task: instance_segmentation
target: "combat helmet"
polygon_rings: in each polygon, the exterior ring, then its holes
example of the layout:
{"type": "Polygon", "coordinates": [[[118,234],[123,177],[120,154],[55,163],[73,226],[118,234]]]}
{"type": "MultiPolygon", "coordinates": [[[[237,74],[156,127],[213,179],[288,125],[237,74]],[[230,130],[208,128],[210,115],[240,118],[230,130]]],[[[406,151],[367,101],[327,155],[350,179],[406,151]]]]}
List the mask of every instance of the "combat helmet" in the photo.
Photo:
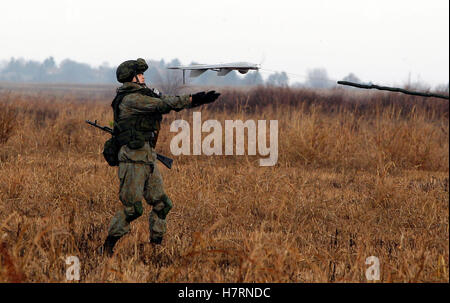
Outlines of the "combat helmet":
{"type": "Polygon", "coordinates": [[[140,58],[136,59],[138,60],[128,60],[120,64],[117,68],[116,73],[116,77],[119,83],[131,82],[133,78],[134,77],[138,74],[144,73],[148,68],[148,66],[144,59],[140,58]]]}

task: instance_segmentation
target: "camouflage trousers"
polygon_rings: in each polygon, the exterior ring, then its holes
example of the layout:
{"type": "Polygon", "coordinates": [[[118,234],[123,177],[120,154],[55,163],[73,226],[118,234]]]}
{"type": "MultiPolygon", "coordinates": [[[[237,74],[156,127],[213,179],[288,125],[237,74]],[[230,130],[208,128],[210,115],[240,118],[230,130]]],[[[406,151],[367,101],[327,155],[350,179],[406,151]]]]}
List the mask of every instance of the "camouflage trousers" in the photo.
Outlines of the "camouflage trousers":
{"type": "Polygon", "coordinates": [[[164,193],[163,183],[161,175],[156,164],[156,153],[147,142],[141,149],[131,149],[127,146],[122,146],[119,152],[119,164],[118,173],[120,184],[119,198],[125,208],[117,212],[111,221],[107,235],[121,237],[130,231],[130,222],[140,217],[143,213],[143,209],[142,200],[145,199],[148,204],[153,207],[149,215],[149,220],[150,238],[155,239],[163,236],[166,231],[166,216],[172,207],[172,203],[168,196],[164,193]]]}

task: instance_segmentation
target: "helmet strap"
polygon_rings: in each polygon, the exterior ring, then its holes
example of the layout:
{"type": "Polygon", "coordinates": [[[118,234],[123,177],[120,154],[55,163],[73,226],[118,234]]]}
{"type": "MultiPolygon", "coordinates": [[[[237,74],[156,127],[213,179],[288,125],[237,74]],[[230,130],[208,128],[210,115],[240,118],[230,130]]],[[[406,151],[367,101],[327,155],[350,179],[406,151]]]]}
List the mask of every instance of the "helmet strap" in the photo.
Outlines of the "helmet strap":
{"type": "Polygon", "coordinates": [[[146,87],[146,84],[145,83],[141,83],[139,80],[137,75],[139,74],[136,70],[135,72],[135,76],[134,76],[136,80],[136,81],[135,83],[143,87],[146,87]]]}
{"type": "Polygon", "coordinates": [[[137,76],[137,72],[135,70],[134,73],[133,77],[134,81],[132,80],[133,83],[139,83],[137,76]]]}

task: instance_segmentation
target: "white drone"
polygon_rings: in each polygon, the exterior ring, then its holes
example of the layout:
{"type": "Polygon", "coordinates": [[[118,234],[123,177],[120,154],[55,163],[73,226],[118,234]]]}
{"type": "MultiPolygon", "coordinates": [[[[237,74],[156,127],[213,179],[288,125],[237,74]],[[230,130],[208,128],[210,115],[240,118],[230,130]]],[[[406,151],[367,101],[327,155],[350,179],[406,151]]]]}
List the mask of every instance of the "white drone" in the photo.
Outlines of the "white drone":
{"type": "Polygon", "coordinates": [[[259,65],[251,63],[245,62],[237,62],[235,63],[215,64],[211,65],[203,64],[199,64],[187,66],[178,66],[168,67],[168,69],[178,69],[183,71],[183,84],[185,84],[185,71],[190,69],[190,77],[197,77],[204,73],[205,71],[210,70],[216,71],[218,76],[224,76],[233,70],[237,70],[242,74],[246,74],[250,70],[258,70],[260,69],[259,65]]]}

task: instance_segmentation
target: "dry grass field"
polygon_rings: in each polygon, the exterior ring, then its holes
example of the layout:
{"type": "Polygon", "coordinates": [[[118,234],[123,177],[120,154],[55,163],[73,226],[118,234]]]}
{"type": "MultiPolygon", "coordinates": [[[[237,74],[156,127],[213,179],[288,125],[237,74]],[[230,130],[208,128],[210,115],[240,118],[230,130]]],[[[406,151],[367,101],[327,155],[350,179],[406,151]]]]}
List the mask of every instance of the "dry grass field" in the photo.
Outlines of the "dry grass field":
{"type": "MultiPolygon", "coordinates": [[[[84,123],[85,118],[107,125],[112,119],[110,104],[114,91],[95,93],[93,89],[56,93],[52,90],[9,90],[4,87],[0,92],[0,282],[66,282],[66,256],[78,256],[81,263],[81,282],[366,282],[366,257],[375,256],[380,259],[380,282],[449,282],[449,125],[448,102],[396,94],[338,90],[322,91],[259,88],[252,90],[225,90],[217,103],[202,108],[202,119],[279,120],[279,157],[276,167],[259,167],[258,156],[177,156],[171,171],[160,165],[166,190],[175,205],[168,217],[168,232],[161,247],[148,244],[148,208],[145,204],[144,216],[132,223],[132,232],[118,242],[115,255],[110,259],[97,256],[96,249],[105,239],[109,220],[119,208],[117,168],[108,167],[101,154],[103,143],[110,136],[84,123]]],[[[169,124],[177,117],[192,121],[192,110],[166,115],[157,151],[170,157],[169,144],[174,134],[169,132],[169,124]]]]}

